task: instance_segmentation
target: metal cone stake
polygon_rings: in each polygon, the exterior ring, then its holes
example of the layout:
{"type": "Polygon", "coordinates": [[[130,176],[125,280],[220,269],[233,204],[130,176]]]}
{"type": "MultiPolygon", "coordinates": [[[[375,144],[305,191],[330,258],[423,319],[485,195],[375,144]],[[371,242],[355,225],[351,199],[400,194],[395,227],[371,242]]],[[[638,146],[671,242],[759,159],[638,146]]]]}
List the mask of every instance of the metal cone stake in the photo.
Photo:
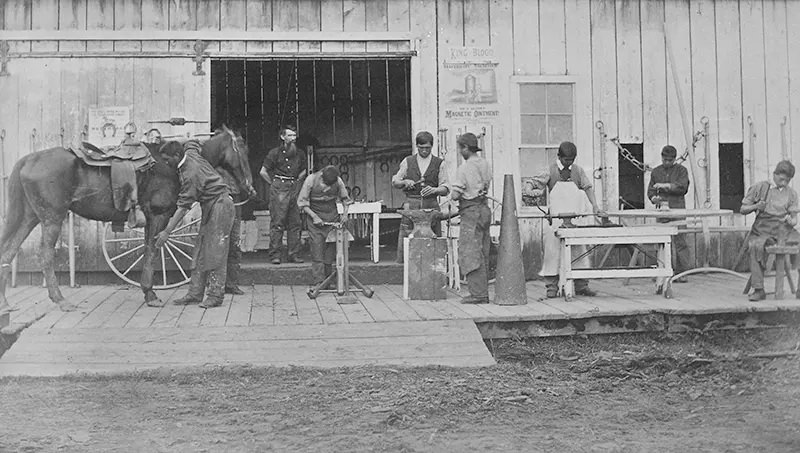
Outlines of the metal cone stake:
{"type": "Polygon", "coordinates": [[[494,303],[500,305],[522,305],[527,303],[527,299],[518,220],[517,216],[513,175],[505,174],[504,179],[504,187],[498,256],[496,272],[495,295],[494,303]]]}

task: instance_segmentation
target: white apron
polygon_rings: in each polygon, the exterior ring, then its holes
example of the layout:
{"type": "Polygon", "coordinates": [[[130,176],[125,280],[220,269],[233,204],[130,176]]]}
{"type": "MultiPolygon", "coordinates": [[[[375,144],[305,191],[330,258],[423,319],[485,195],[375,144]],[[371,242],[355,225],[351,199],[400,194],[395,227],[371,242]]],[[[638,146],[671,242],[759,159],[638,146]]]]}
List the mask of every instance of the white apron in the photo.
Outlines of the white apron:
{"type": "MultiPolygon", "coordinates": [[[[584,191],[578,188],[573,181],[558,181],[549,194],[549,209],[552,216],[571,213],[586,213],[588,217],[580,217],[572,219],[572,225],[594,225],[593,209],[584,191]]],[[[555,276],[559,274],[560,266],[560,240],[555,234],[556,230],[563,224],[563,220],[553,218],[551,227],[545,220],[543,224],[543,264],[539,276],[555,276]]],[[[574,264],[573,268],[587,268],[591,267],[589,256],[586,256],[574,264]]],[[[573,246],[573,255],[585,253],[585,246],[573,246]]]]}

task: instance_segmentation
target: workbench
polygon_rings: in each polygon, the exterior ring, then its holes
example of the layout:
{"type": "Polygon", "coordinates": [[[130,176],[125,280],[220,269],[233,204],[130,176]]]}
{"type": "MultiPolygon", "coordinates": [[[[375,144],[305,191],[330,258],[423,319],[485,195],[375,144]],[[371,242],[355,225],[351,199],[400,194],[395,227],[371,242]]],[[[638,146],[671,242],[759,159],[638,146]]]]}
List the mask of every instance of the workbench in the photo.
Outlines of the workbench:
{"type": "Polygon", "coordinates": [[[630,227],[585,227],[559,228],[555,234],[560,240],[560,254],[559,287],[566,300],[570,300],[574,294],[574,279],[580,279],[657,277],[656,292],[660,294],[664,282],[673,275],[671,260],[671,236],[677,234],[677,228],[673,226],[651,225],[630,227]],[[595,248],[607,244],[629,244],[637,247],[650,244],[655,245],[656,251],[656,267],[627,267],[588,269],[573,269],[571,265],[581,257],[572,258],[572,246],[586,245],[591,246],[587,254],[595,248]]]}

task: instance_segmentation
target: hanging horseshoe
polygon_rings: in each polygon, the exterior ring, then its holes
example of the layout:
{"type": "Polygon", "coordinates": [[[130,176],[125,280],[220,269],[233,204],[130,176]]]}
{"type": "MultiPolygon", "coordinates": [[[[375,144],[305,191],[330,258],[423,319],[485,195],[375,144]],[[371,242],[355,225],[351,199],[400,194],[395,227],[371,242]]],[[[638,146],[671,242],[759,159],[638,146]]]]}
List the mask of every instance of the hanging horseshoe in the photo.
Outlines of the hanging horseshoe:
{"type": "Polygon", "coordinates": [[[349,180],[349,173],[345,173],[340,173],[340,177],[344,182],[348,182],[349,180]]]}
{"type": "Polygon", "coordinates": [[[339,168],[340,173],[349,173],[349,166],[346,164],[344,164],[340,163],[339,168]]]}
{"type": "Polygon", "coordinates": [[[327,156],[321,156],[319,160],[322,167],[329,165],[329,157],[327,156]]]}
{"type": "Polygon", "coordinates": [[[348,156],[346,155],[342,155],[341,157],[340,155],[339,161],[340,165],[347,165],[348,161],[348,156]]]}
{"type": "Polygon", "coordinates": [[[339,165],[339,160],[338,156],[334,155],[332,156],[331,156],[329,161],[330,163],[330,165],[337,166],[339,165]]]}
{"type": "Polygon", "coordinates": [[[379,168],[382,174],[383,173],[388,173],[389,171],[389,163],[386,161],[381,161],[379,168]]]}

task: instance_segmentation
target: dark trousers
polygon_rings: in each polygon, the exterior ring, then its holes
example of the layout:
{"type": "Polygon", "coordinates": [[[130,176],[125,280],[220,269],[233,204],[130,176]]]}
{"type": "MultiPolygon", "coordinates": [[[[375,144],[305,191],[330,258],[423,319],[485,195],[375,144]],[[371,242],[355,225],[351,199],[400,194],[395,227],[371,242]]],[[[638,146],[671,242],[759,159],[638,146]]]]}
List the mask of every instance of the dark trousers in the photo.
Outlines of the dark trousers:
{"type": "MultiPolygon", "coordinates": [[[[399,264],[404,262],[404,249],[403,244],[404,240],[413,230],[413,222],[404,215],[401,219],[398,236],[398,240],[396,260],[399,264]]],[[[427,198],[417,198],[409,197],[403,206],[403,209],[433,209],[440,210],[437,197],[427,198]]],[[[441,236],[441,220],[434,220],[431,224],[431,228],[438,238],[441,236]]]]}
{"type": "Polygon", "coordinates": [[[686,239],[684,234],[680,234],[680,230],[678,234],[672,237],[672,246],[674,250],[674,259],[673,266],[675,274],[677,274],[693,268],[690,261],[690,254],[686,239]]]}
{"type": "Polygon", "coordinates": [[[297,181],[288,181],[274,178],[270,188],[269,210],[270,214],[270,259],[281,259],[283,250],[283,232],[287,231],[288,254],[289,258],[298,256],[300,249],[301,220],[297,200],[299,186],[297,181]]]}
{"type": "Polygon", "coordinates": [[[240,242],[241,236],[241,207],[235,205],[235,213],[234,220],[230,235],[227,264],[227,274],[225,286],[227,288],[232,288],[239,285],[239,280],[241,256],[240,242]]]}
{"type": "Polygon", "coordinates": [[[201,226],[196,246],[198,251],[195,256],[194,269],[191,276],[190,283],[187,295],[195,299],[202,299],[205,292],[211,298],[222,300],[224,296],[224,287],[226,282],[228,261],[227,255],[234,214],[233,201],[225,195],[215,202],[206,222],[201,226]]]}
{"type": "Polygon", "coordinates": [[[336,256],[336,242],[326,242],[326,239],[333,226],[316,226],[309,218],[307,221],[307,227],[311,252],[313,284],[321,283],[332,271],[336,256]]]}
{"type": "Polygon", "coordinates": [[[468,290],[472,297],[488,298],[488,279],[489,257],[491,245],[490,231],[491,211],[484,203],[469,204],[462,201],[460,207],[461,221],[460,225],[458,249],[459,257],[459,265],[466,278],[468,290]]]}

